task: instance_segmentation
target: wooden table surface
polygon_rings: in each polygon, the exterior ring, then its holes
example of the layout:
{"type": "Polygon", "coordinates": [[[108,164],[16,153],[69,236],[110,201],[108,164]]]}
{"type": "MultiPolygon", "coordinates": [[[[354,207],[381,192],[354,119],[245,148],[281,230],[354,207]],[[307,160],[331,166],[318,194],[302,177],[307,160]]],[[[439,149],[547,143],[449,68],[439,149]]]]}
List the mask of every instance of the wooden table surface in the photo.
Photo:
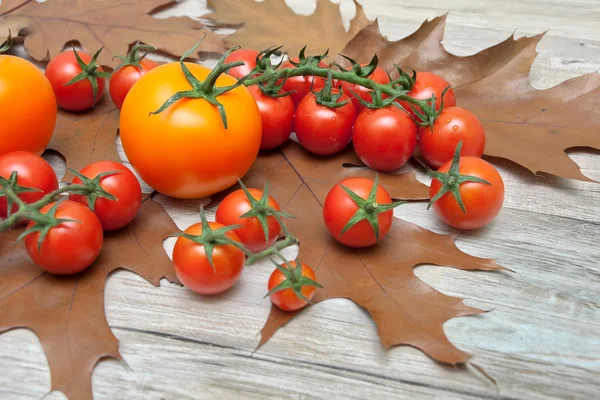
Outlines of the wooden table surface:
{"type": "MultiPolygon", "coordinates": [[[[127,365],[112,360],[100,363],[93,376],[94,399],[162,399],[355,398],[359,399],[432,398],[591,399],[600,397],[600,185],[547,177],[536,177],[510,162],[496,161],[506,183],[506,206],[492,226],[477,233],[460,234],[457,245],[469,254],[494,258],[517,273],[468,272],[430,266],[419,267],[415,274],[441,292],[467,299],[467,304],[494,311],[479,317],[456,318],[445,324],[445,333],[459,348],[474,354],[473,360],[497,380],[497,388],[472,368],[456,369],[441,366],[413,348],[399,347],[384,352],[368,314],[348,300],[332,300],[308,309],[281,330],[259,351],[253,352],[271,303],[263,299],[265,284],[272,267],[266,262],[247,269],[241,282],[228,294],[202,300],[187,290],[165,282],[157,289],[130,272],[118,272],[108,279],[106,291],[106,313],[127,365]]],[[[379,17],[382,31],[394,40],[412,33],[424,20],[450,11],[444,43],[449,51],[459,55],[473,54],[506,38],[516,31],[517,37],[549,31],[538,47],[540,53],[531,72],[531,82],[538,90],[600,68],[600,0],[464,0],[436,1],[394,0],[360,0],[370,18],[379,17]]],[[[16,330],[0,335],[0,400],[44,398],[50,387],[49,368],[37,338],[28,330],[16,330]]],[[[177,201],[157,196],[181,229],[198,220],[197,208],[207,200],[177,201]]],[[[448,232],[422,202],[397,208],[396,215],[438,232],[448,232]]],[[[569,152],[589,177],[600,180],[600,152],[589,151],[569,152]]],[[[201,15],[207,11],[203,0],[186,0],[166,15],[201,15]]],[[[287,0],[297,12],[312,13],[315,1],[287,0]]],[[[346,23],[355,11],[351,1],[343,0],[342,7],[346,23]]],[[[45,399],[64,399],[62,393],[51,393],[45,399]]],[[[64,172],[64,166],[54,157],[56,169],[64,172]]],[[[164,245],[171,252],[173,240],[164,245]]]]}

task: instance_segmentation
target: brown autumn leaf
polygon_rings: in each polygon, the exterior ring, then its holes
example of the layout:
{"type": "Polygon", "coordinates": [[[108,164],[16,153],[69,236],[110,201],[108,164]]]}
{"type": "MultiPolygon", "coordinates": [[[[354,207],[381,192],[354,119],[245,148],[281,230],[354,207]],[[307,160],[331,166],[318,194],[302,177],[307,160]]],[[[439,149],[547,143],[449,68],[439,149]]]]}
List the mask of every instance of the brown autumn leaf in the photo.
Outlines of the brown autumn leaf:
{"type": "MultiPolygon", "coordinates": [[[[261,156],[244,180],[248,186],[261,187],[268,180],[271,193],[280,203],[285,211],[298,218],[288,220],[289,229],[300,239],[300,260],[312,266],[316,271],[318,280],[326,288],[318,290],[314,302],[318,303],[333,298],[347,298],[369,311],[377,326],[381,342],[386,348],[401,344],[414,346],[438,361],[450,364],[465,363],[470,356],[450,343],[443,332],[444,321],[457,316],[480,314],[481,310],[464,305],[462,300],[441,294],[417,278],[412,271],[415,266],[422,264],[433,264],[469,270],[504,270],[495,261],[471,256],[464,253],[455,246],[453,236],[439,235],[397,218],[389,235],[377,246],[359,251],[342,246],[329,236],[322,219],[322,203],[327,193],[339,180],[352,176],[374,177],[374,172],[365,168],[343,168],[342,163],[354,163],[353,156],[348,154],[324,160],[310,155],[297,144],[291,142],[278,153],[261,156]]],[[[428,187],[415,179],[413,172],[401,175],[380,174],[381,183],[395,199],[428,199],[428,187]]],[[[298,313],[283,312],[274,306],[262,331],[261,345],[265,343],[279,328],[298,313]]]]}
{"type": "Polygon", "coordinates": [[[41,3],[31,0],[3,0],[0,6],[0,16],[23,17],[28,20],[31,32],[25,37],[25,50],[36,60],[44,60],[60,53],[69,42],[79,42],[86,51],[93,52],[104,47],[98,61],[107,67],[116,65],[112,58],[117,55],[126,54],[129,46],[138,40],[155,46],[164,53],[178,57],[186,52],[206,33],[207,36],[202,45],[202,51],[222,53],[225,49],[222,37],[214,33],[198,22],[186,17],[172,17],[164,19],[153,18],[151,14],[157,10],[167,8],[175,4],[175,0],[152,0],[138,1],[116,0],[51,0],[41,3]]]}
{"type": "Polygon", "coordinates": [[[97,261],[85,271],[74,276],[61,277],[45,272],[31,262],[23,243],[13,245],[21,229],[15,229],[0,234],[0,333],[17,328],[28,328],[37,335],[48,359],[51,375],[51,391],[61,391],[70,399],[92,399],[91,376],[97,363],[106,358],[122,359],[118,349],[118,341],[111,331],[104,313],[104,285],[109,274],[118,269],[126,269],[136,273],[157,287],[162,277],[178,283],[170,260],[163,248],[162,243],[166,236],[179,230],[159,203],[147,197],[136,219],[126,227],[112,234],[106,234],[103,249],[97,261]]]}
{"type": "Polygon", "coordinates": [[[17,37],[20,31],[25,28],[29,25],[27,18],[19,17],[0,17],[0,44],[7,40],[9,36],[9,31],[12,38],[17,37]]]}
{"type": "Polygon", "coordinates": [[[544,34],[516,39],[512,36],[500,43],[471,56],[461,57],[448,53],[441,44],[445,30],[446,15],[426,22],[412,35],[397,41],[389,41],[382,36],[377,21],[366,27],[351,40],[342,53],[359,61],[368,61],[376,52],[383,67],[391,68],[395,64],[420,71],[431,71],[445,77],[455,90],[458,105],[471,111],[482,120],[486,134],[486,155],[510,160],[525,167],[535,174],[542,172],[566,178],[587,181],[592,180],[582,174],[577,164],[566,155],[565,150],[577,147],[600,148],[600,110],[595,106],[600,100],[600,74],[592,73],[569,80],[546,90],[535,90],[529,82],[529,71],[537,55],[536,47],[544,34]]]}
{"type": "Polygon", "coordinates": [[[329,49],[329,54],[337,54],[355,34],[370,22],[366,16],[362,6],[353,0],[356,7],[356,16],[351,20],[348,32],[344,27],[341,16],[339,6],[327,0],[317,0],[315,13],[308,15],[298,15],[282,0],[266,0],[259,2],[255,0],[208,0],[207,6],[215,11],[204,16],[213,21],[218,27],[229,26],[240,27],[236,32],[225,38],[225,42],[229,48],[239,45],[245,48],[252,48],[260,50],[273,46],[284,45],[283,49],[291,54],[297,54],[305,45],[311,54],[323,53],[329,49]]]}

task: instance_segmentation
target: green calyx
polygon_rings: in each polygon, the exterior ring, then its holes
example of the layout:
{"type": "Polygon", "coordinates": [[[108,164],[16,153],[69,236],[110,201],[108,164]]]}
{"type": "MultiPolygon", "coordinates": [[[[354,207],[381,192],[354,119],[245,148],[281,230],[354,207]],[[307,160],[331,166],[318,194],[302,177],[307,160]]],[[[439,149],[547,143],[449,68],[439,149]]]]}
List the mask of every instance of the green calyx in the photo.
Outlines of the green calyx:
{"type": "Polygon", "coordinates": [[[291,289],[297,297],[306,301],[307,303],[312,304],[311,300],[305,297],[302,292],[302,288],[306,286],[312,286],[320,288],[324,288],[319,283],[302,275],[302,270],[301,263],[296,260],[296,264],[294,268],[288,261],[285,261],[285,267],[273,261],[272,262],[281,273],[285,276],[285,280],[268,292],[264,297],[265,298],[277,292],[287,289],[291,289]]]}
{"type": "Polygon", "coordinates": [[[200,235],[191,235],[184,232],[180,232],[170,236],[175,237],[184,237],[204,247],[207,258],[212,268],[216,271],[213,261],[213,254],[214,248],[218,246],[233,245],[239,249],[247,255],[253,255],[250,251],[240,243],[226,236],[226,233],[235,229],[242,228],[242,225],[237,225],[227,226],[214,230],[211,228],[205,214],[204,207],[200,206],[200,213],[202,232],[200,235]]]}
{"type": "MultiPolygon", "coordinates": [[[[442,91],[441,97],[440,108],[436,110],[436,103],[437,99],[434,93],[428,101],[428,107],[417,109],[414,105],[409,103],[409,105],[414,113],[418,118],[411,117],[416,124],[421,127],[429,127],[432,133],[434,132],[433,126],[435,122],[442,112],[444,108],[444,97],[447,92],[451,87],[449,86],[442,91]]],[[[404,109],[399,104],[395,103],[399,108],[404,109]]]]}
{"type": "Polygon", "coordinates": [[[347,104],[352,100],[348,99],[342,101],[338,101],[343,97],[344,93],[341,84],[338,89],[338,93],[333,93],[333,82],[332,71],[329,69],[326,83],[324,87],[321,91],[315,93],[312,88],[314,81],[311,85],[311,91],[315,96],[317,104],[330,108],[341,108],[347,104]]]}
{"type": "Polygon", "coordinates": [[[378,185],[378,175],[376,175],[372,189],[367,199],[364,199],[354,192],[345,186],[340,184],[340,186],[355,203],[359,207],[356,212],[343,228],[340,235],[342,235],[362,220],[367,220],[371,226],[378,242],[380,238],[380,232],[379,228],[378,215],[393,209],[407,202],[404,201],[400,201],[387,204],[380,204],[376,202],[376,197],[378,185]]]}
{"type": "Polygon", "coordinates": [[[124,171],[117,171],[119,170],[105,172],[98,174],[95,178],[91,179],[76,171],[70,169],[68,170],[81,180],[83,184],[87,189],[84,190],[80,190],[81,194],[87,196],[88,206],[94,212],[96,200],[99,198],[105,198],[114,201],[118,200],[115,196],[103,189],[100,184],[100,180],[105,177],[121,173],[124,171]]]}
{"type": "Polygon", "coordinates": [[[148,54],[148,52],[153,51],[157,51],[157,47],[150,45],[146,45],[142,44],[138,41],[132,48],[129,53],[125,57],[120,55],[113,57],[113,61],[116,58],[121,60],[122,62],[113,72],[113,74],[120,69],[130,65],[134,66],[139,69],[140,72],[142,72],[142,67],[140,63],[148,54]],[[143,55],[139,55],[139,51],[147,51],[143,55]]]}
{"type": "Polygon", "coordinates": [[[13,40],[10,28],[7,40],[0,45],[0,53],[3,53],[9,50],[11,47],[13,43],[13,40]]]}
{"type": "Polygon", "coordinates": [[[463,213],[467,213],[460,193],[460,185],[467,182],[474,182],[482,184],[491,185],[488,181],[478,177],[466,175],[461,175],[459,170],[460,164],[460,155],[462,147],[462,141],[460,141],[457,146],[453,157],[451,166],[447,173],[432,171],[428,171],[428,175],[441,182],[442,186],[438,193],[429,201],[428,209],[438,200],[447,193],[452,193],[463,213]]]}
{"type": "Polygon", "coordinates": [[[6,197],[7,205],[7,218],[11,216],[12,208],[15,202],[20,202],[20,199],[15,197],[22,193],[33,192],[41,192],[41,190],[36,188],[31,188],[25,187],[18,185],[17,180],[17,172],[13,171],[8,179],[6,179],[0,176],[0,197],[6,197]],[[9,191],[13,196],[8,195],[9,191]]]}
{"type": "Polygon", "coordinates": [[[99,70],[100,66],[97,62],[98,57],[103,48],[100,48],[92,57],[89,64],[85,64],[74,47],[73,46],[73,51],[78,64],[82,71],[63,86],[68,86],[84,80],[88,80],[92,86],[93,94],[93,101],[95,105],[98,93],[98,79],[110,79],[110,74],[99,70]]]}
{"type": "Polygon", "coordinates": [[[226,52],[208,75],[205,81],[198,80],[189,70],[183,61],[193,54],[198,47],[206,37],[206,32],[202,39],[180,58],[180,64],[182,71],[188,82],[191,86],[191,90],[177,92],[173,95],[157,110],[149,114],[158,114],[162,112],[178,101],[184,98],[195,99],[203,99],[218,108],[225,129],[228,128],[226,112],[224,106],[217,100],[219,96],[236,88],[243,84],[241,80],[232,85],[221,87],[215,87],[217,79],[223,74],[235,67],[243,65],[244,61],[237,61],[230,63],[225,63],[225,59],[234,51],[239,49],[239,47],[235,47],[226,52]]]}

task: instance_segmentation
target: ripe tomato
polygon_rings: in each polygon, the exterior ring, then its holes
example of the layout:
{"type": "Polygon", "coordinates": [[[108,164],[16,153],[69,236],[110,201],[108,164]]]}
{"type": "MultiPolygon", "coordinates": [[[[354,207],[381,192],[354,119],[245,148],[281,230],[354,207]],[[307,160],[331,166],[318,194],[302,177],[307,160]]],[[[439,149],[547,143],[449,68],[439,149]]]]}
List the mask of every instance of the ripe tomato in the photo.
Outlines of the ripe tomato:
{"type": "Polygon", "coordinates": [[[381,109],[365,109],[359,113],[354,125],[352,142],[356,153],[364,164],[373,169],[386,172],[394,171],[406,163],[412,155],[416,146],[417,138],[417,126],[407,114],[394,106],[389,106],[381,109]]]}
{"type": "Polygon", "coordinates": [[[438,169],[444,163],[452,159],[455,150],[459,142],[463,141],[461,155],[468,156],[481,157],[484,151],[485,145],[485,135],[483,126],[477,117],[470,112],[462,108],[456,107],[450,107],[444,109],[433,125],[433,133],[429,127],[422,127],[419,131],[419,140],[421,153],[426,162],[431,166],[438,169]]]}
{"type": "MultiPolygon", "coordinates": [[[[467,182],[460,185],[459,190],[466,212],[464,213],[452,193],[446,193],[432,205],[437,215],[447,224],[455,228],[463,230],[471,230],[480,228],[490,223],[499,213],[502,207],[504,198],[504,185],[501,176],[493,166],[483,159],[475,157],[460,157],[459,174],[477,177],[490,183],[491,185],[475,182],[467,182]]],[[[433,179],[430,188],[430,198],[436,196],[442,187],[441,182],[437,179],[433,179]]],[[[449,171],[452,162],[450,161],[440,167],[437,171],[445,173],[449,171]]]]}
{"type": "MultiPolygon", "coordinates": [[[[431,72],[417,72],[417,77],[412,89],[407,94],[411,97],[421,100],[429,100],[434,93],[436,97],[436,109],[439,109],[441,105],[442,92],[450,85],[445,79],[431,72]]],[[[452,88],[448,90],[444,96],[444,108],[456,106],[456,98],[452,88]]],[[[407,102],[400,101],[400,104],[414,117],[416,117],[415,113],[407,102]]]]}
{"type": "MultiPolygon", "coordinates": [[[[271,294],[270,296],[271,302],[284,311],[295,311],[304,307],[309,303],[304,299],[298,297],[292,288],[287,288],[271,294]]],[[[286,276],[278,269],[275,269],[270,276],[268,283],[268,290],[270,291],[286,280],[286,276]]],[[[303,263],[300,263],[301,272],[302,276],[316,282],[316,276],[311,267],[303,263]]],[[[308,299],[311,300],[316,290],[316,286],[304,285],[300,289],[303,296],[308,299]]],[[[297,268],[298,264],[296,261],[288,262],[292,268],[297,268]]],[[[280,265],[287,270],[288,267],[285,263],[280,265]]]]}
{"type": "Polygon", "coordinates": [[[290,96],[274,98],[263,94],[257,84],[247,88],[255,99],[261,113],[262,121],[262,138],[260,148],[262,150],[270,150],[278,147],[287,141],[291,134],[293,127],[295,108],[294,103],[290,96]]]}
{"type": "MultiPolygon", "coordinates": [[[[262,124],[260,111],[252,95],[243,85],[218,97],[226,112],[228,129],[225,129],[217,107],[202,99],[181,99],[159,114],[149,114],[156,111],[176,92],[190,90],[191,86],[183,74],[179,62],[162,65],[146,73],[131,89],[124,102],[120,117],[120,134],[124,150],[129,160],[142,179],[154,189],[168,196],[179,198],[198,198],[210,195],[230,187],[250,169],[258,154],[262,135],[262,124]]],[[[198,64],[186,63],[192,74],[203,82],[211,70],[198,64]]],[[[225,74],[217,79],[217,87],[235,84],[236,79],[225,74]]]]}
{"type": "Polygon", "coordinates": [[[240,49],[230,53],[228,57],[225,59],[225,63],[231,63],[237,61],[243,61],[245,64],[231,69],[227,73],[227,74],[236,78],[240,79],[244,77],[250,73],[256,66],[256,59],[260,52],[252,49],[240,49]]]}
{"type": "MultiPolygon", "coordinates": [[[[350,96],[355,107],[358,112],[362,111],[365,108],[355,96],[351,94],[350,89],[356,93],[364,100],[368,102],[372,102],[372,98],[369,92],[372,91],[371,90],[360,85],[343,82],[342,85],[343,90],[350,96]]],[[[375,71],[368,77],[376,83],[385,84],[390,83],[389,77],[385,70],[380,67],[376,67],[375,71]]],[[[368,64],[362,64],[363,67],[368,64]]]]}
{"type": "MultiPolygon", "coordinates": [[[[177,276],[184,286],[200,294],[215,294],[223,292],[235,285],[241,277],[245,261],[245,255],[241,250],[231,244],[214,246],[212,255],[214,270],[208,259],[204,246],[184,237],[178,237],[173,252],[173,265],[177,276]]],[[[184,233],[195,236],[202,234],[202,223],[197,223],[186,229],[184,233]]],[[[230,230],[225,235],[234,241],[240,241],[240,237],[230,230]]],[[[214,222],[208,222],[209,226],[214,230],[224,228],[222,224],[214,222]]]]}
{"type": "Polygon", "coordinates": [[[134,65],[127,65],[119,69],[115,72],[112,75],[109,82],[109,90],[112,101],[118,109],[121,109],[125,98],[131,88],[139,79],[139,78],[150,70],[158,66],[159,66],[158,62],[145,58],[139,61],[141,69],[134,65]]]}
{"type": "MultiPolygon", "coordinates": [[[[34,262],[47,271],[56,274],[72,274],[77,273],[89,267],[96,259],[100,253],[103,242],[103,233],[101,224],[96,215],[88,208],[76,202],[67,200],[59,203],[54,216],[58,219],[71,219],[79,222],[63,222],[49,230],[42,242],[41,250],[38,250],[39,232],[33,232],[25,237],[25,243],[27,251],[34,262]]],[[[47,214],[57,203],[51,203],[39,210],[43,214],[47,214]]],[[[35,222],[31,221],[26,228],[30,229],[35,226],[35,222]]]]}
{"type": "Polygon", "coordinates": [[[22,58],[8,55],[0,55],[0,119],[1,123],[0,134],[0,154],[19,150],[28,151],[41,155],[47,146],[53,134],[57,117],[57,102],[51,84],[41,71],[32,63],[22,58]]]}
{"type": "MultiPolygon", "coordinates": [[[[317,104],[315,94],[309,93],[300,103],[297,108],[294,125],[294,130],[301,145],[310,152],[319,155],[331,155],[339,152],[346,148],[350,142],[352,137],[352,128],[357,116],[356,110],[351,101],[339,108],[331,108],[317,104]]],[[[337,102],[346,101],[349,97],[345,93],[337,102]]],[[[332,89],[333,95],[340,92],[336,89],[332,89]]]]}
{"type": "MultiPolygon", "coordinates": [[[[272,245],[277,239],[281,230],[280,226],[273,216],[268,216],[266,220],[268,228],[268,242],[265,238],[263,227],[256,217],[244,218],[239,217],[252,209],[251,205],[244,191],[240,189],[229,194],[220,204],[217,209],[215,221],[227,226],[234,225],[241,225],[244,227],[233,230],[249,250],[255,253],[263,250],[272,245]]],[[[248,190],[254,199],[259,200],[263,197],[263,191],[249,187],[248,190]]],[[[276,210],[280,210],[279,204],[270,196],[268,198],[268,205],[276,210]]]]}
{"type": "MultiPolygon", "coordinates": [[[[314,92],[318,91],[324,87],[326,82],[325,78],[310,76],[297,76],[288,78],[282,88],[283,92],[295,91],[290,95],[296,106],[302,101],[305,96],[311,92],[311,83],[314,92]]],[[[281,68],[297,68],[288,61],[282,64],[281,68]]],[[[326,68],[327,64],[322,61],[317,64],[321,67],[326,68]]],[[[298,62],[298,57],[290,59],[295,62],[298,62]]]]}
{"type": "Polygon", "coordinates": [[[94,90],[92,84],[88,78],[84,79],[72,84],[65,85],[74,78],[82,73],[83,69],[79,64],[73,50],[66,50],[55,57],[49,62],[46,68],[45,73],[53,88],[59,107],[69,111],[79,111],[91,108],[100,101],[104,94],[105,82],[104,77],[95,74],[103,73],[103,68],[96,63],[92,56],[84,52],[76,52],[85,64],[97,65],[92,77],[97,81],[96,95],[94,98],[94,90]]]}
{"type": "MultiPolygon", "coordinates": [[[[17,171],[17,184],[22,187],[39,189],[41,192],[26,192],[19,194],[19,198],[28,204],[32,203],[39,200],[47,194],[58,189],[58,180],[54,171],[47,161],[33,153],[22,151],[16,151],[0,155],[0,176],[8,180],[13,171],[17,171]]],[[[5,197],[0,197],[0,218],[7,218],[7,201],[5,197]]],[[[18,211],[18,205],[14,204],[11,208],[11,213],[18,211]]]]}
{"type": "MultiPolygon", "coordinates": [[[[105,231],[110,231],[118,229],[128,224],[134,219],[138,212],[141,205],[142,197],[141,187],[136,177],[128,168],[121,164],[113,161],[99,161],[91,164],[83,168],[80,173],[91,180],[101,173],[116,171],[122,172],[100,178],[100,187],[117,198],[117,200],[113,200],[100,197],[95,200],[93,210],[98,217],[105,231]]],[[[88,197],[81,195],[72,194],[69,199],[88,206],[88,197]]],[[[72,184],[83,184],[80,178],[74,177],[72,184]]]]}

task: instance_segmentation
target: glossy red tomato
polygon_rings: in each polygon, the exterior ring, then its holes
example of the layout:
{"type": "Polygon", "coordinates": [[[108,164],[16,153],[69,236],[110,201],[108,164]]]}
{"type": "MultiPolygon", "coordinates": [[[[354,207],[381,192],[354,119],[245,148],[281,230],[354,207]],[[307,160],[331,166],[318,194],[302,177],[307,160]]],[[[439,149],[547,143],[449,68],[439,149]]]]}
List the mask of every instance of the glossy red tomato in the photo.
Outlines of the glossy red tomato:
{"type": "MultiPolygon", "coordinates": [[[[235,229],[234,231],[249,250],[256,253],[261,251],[272,245],[277,239],[281,230],[280,226],[272,215],[266,218],[268,229],[268,240],[265,239],[264,231],[262,226],[256,217],[246,218],[240,218],[240,216],[251,210],[251,205],[244,191],[240,189],[233,192],[226,196],[220,204],[217,209],[215,218],[217,222],[227,226],[234,225],[242,225],[244,228],[235,229]]],[[[263,191],[249,187],[248,190],[254,199],[259,200],[263,197],[263,191]]],[[[268,205],[276,210],[280,210],[279,204],[269,195],[268,201],[268,205]]]]}
{"type": "Polygon", "coordinates": [[[287,141],[291,134],[293,127],[295,108],[294,103],[290,96],[274,98],[263,94],[258,86],[254,85],[247,88],[255,99],[261,113],[262,121],[262,138],[260,146],[260,150],[270,150],[278,147],[287,141]]]}
{"type": "MultiPolygon", "coordinates": [[[[304,299],[298,297],[291,288],[287,288],[270,295],[271,302],[284,311],[295,311],[304,307],[309,303],[304,299]]],[[[279,269],[275,269],[270,276],[268,283],[268,290],[270,291],[286,280],[285,276],[279,269]]],[[[301,271],[303,276],[316,282],[316,276],[311,267],[303,263],[300,263],[301,271]]],[[[308,299],[311,300],[316,290],[316,286],[302,286],[301,291],[302,295],[308,299]]],[[[296,261],[288,262],[292,268],[296,268],[298,264],[296,261]]],[[[284,262],[281,266],[287,269],[288,267],[284,262]]]]}
{"type": "MultiPolygon", "coordinates": [[[[326,80],[322,77],[306,76],[297,76],[288,78],[283,86],[282,91],[284,92],[295,91],[290,95],[296,106],[300,103],[306,95],[310,93],[312,83],[313,91],[317,92],[322,89],[325,85],[326,80]]],[[[297,68],[288,61],[282,64],[281,68],[297,68]]],[[[318,65],[321,67],[326,68],[327,64],[321,61],[318,65]]],[[[295,62],[298,62],[298,57],[290,59],[295,62]]]]}
{"type": "MultiPolygon", "coordinates": [[[[497,217],[502,207],[504,198],[504,186],[502,178],[496,169],[489,163],[481,158],[473,157],[460,157],[459,174],[478,177],[490,183],[491,185],[475,182],[468,182],[461,184],[459,190],[467,213],[463,212],[452,193],[446,193],[434,203],[432,207],[438,216],[447,224],[455,228],[463,230],[471,230],[480,228],[488,224],[497,217]]],[[[443,186],[439,180],[433,179],[430,188],[430,197],[433,198],[443,186]]],[[[452,162],[447,162],[438,169],[439,172],[448,172],[452,162]]]]}
{"type": "Polygon", "coordinates": [[[119,69],[115,72],[112,75],[109,82],[109,90],[112,101],[118,109],[121,109],[126,96],[131,88],[140,78],[142,76],[150,70],[158,66],[159,66],[158,62],[145,58],[139,61],[141,69],[137,66],[133,65],[127,65],[119,69]]]}
{"type": "MultiPolygon", "coordinates": [[[[71,111],[79,111],[91,108],[100,101],[104,93],[105,83],[105,79],[101,77],[97,77],[97,89],[95,101],[93,87],[91,83],[87,78],[73,84],[64,86],[83,71],[78,63],[73,50],[66,50],[55,57],[49,62],[46,68],[45,73],[53,88],[57,101],[59,107],[71,111]]],[[[89,64],[92,60],[92,56],[82,51],[78,51],[79,56],[85,64],[89,64]]],[[[97,71],[103,72],[103,68],[98,66],[97,71]]]]}
{"type": "Polygon", "coordinates": [[[485,148],[485,134],[483,126],[477,117],[469,111],[459,107],[450,107],[444,109],[433,125],[433,133],[430,127],[422,127],[419,131],[419,140],[421,153],[426,162],[434,168],[438,168],[443,164],[453,158],[454,152],[459,142],[463,141],[461,155],[468,156],[481,157],[485,148]]]}
{"type": "Polygon", "coordinates": [[[358,116],[354,124],[353,137],[352,141],[356,153],[364,164],[373,169],[386,172],[394,171],[406,163],[411,157],[416,146],[417,138],[417,125],[406,113],[394,106],[378,109],[364,109],[358,116]]]}
{"type": "MultiPolygon", "coordinates": [[[[24,187],[39,189],[39,192],[25,192],[18,195],[20,199],[29,204],[39,200],[47,194],[58,189],[58,180],[54,171],[47,161],[33,153],[22,151],[14,151],[0,155],[0,176],[8,180],[13,171],[17,171],[17,185],[24,187]]],[[[7,218],[7,202],[5,197],[0,197],[0,218],[7,218]]],[[[14,203],[11,210],[12,214],[18,210],[18,206],[14,203]]]]}
{"type": "MultiPolygon", "coordinates": [[[[407,94],[412,97],[421,100],[429,100],[434,93],[436,97],[436,109],[439,109],[441,105],[442,93],[446,87],[450,86],[446,80],[439,76],[431,72],[417,72],[417,77],[412,89],[407,94]]],[[[451,87],[444,96],[444,108],[456,106],[456,98],[453,90],[451,87]]],[[[400,103],[412,116],[416,117],[412,109],[407,102],[400,101],[400,103]]]]}
{"type": "MultiPolygon", "coordinates": [[[[334,239],[347,246],[357,248],[370,246],[377,243],[377,239],[372,227],[367,220],[362,220],[342,234],[341,232],[350,219],[355,215],[359,208],[352,198],[344,191],[341,185],[346,187],[364,199],[368,198],[374,184],[372,180],[365,178],[347,178],[335,185],[326,196],[323,209],[323,216],[326,227],[334,239]]],[[[383,239],[387,234],[392,224],[393,215],[393,211],[389,210],[378,214],[377,219],[379,226],[379,240],[383,239]]],[[[382,187],[378,185],[376,193],[376,204],[391,204],[392,200],[386,190],[382,187]]]]}
{"type": "MultiPolygon", "coordinates": [[[[103,172],[121,171],[121,172],[100,178],[100,187],[117,198],[117,200],[111,200],[107,198],[97,198],[94,205],[94,211],[98,217],[105,231],[110,231],[118,229],[130,223],[135,217],[140,209],[142,198],[142,193],[140,184],[136,177],[128,168],[121,164],[113,161],[100,161],[91,164],[83,168],[80,173],[86,177],[92,179],[103,172]]],[[[89,201],[86,196],[71,194],[70,199],[78,202],[87,206],[89,201]]],[[[72,184],[82,184],[81,178],[75,177],[72,184]]]]}
{"type": "MultiPolygon", "coordinates": [[[[241,277],[245,261],[245,254],[239,249],[233,245],[219,245],[214,247],[212,255],[214,269],[209,262],[204,246],[184,237],[178,237],[173,252],[173,265],[177,276],[184,286],[191,290],[203,295],[215,294],[223,292],[234,286],[241,277]]],[[[195,236],[202,234],[202,223],[197,223],[186,229],[185,233],[195,236]]],[[[240,237],[230,230],[225,235],[234,241],[240,241],[240,237]]],[[[211,229],[216,230],[225,226],[214,222],[208,222],[211,229]]]]}
{"type": "MultiPolygon", "coordinates": [[[[355,96],[351,94],[350,90],[356,93],[364,100],[371,103],[372,99],[370,92],[371,90],[360,85],[352,84],[347,82],[343,82],[342,85],[343,90],[349,95],[351,96],[353,104],[358,112],[362,111],[365,108],[355,96]]],[[[389,77],[385,70],[380,67],[376,67],[375,71],[368,77],[376,83],[385,84],[390,82],[389,77]]],[[[364,66],[367,64],[361,64],[364,66]]]]}
{"type": "MultiPolygon", "coordinates": [[[[331,108],[317,104],[315,95],[310,93],[301,101],[296,110],[294,129],[299,142],[305,149],[314,154],[321,155],[331,155],[339,152],[346,148],[350,142],[352,137],[352,128],[357,116],[356,111],[351,101],[341,107],[335,108],[331,108]]],[[[349,97],[345,93],[337,102],[346,101],[349,97]]],[[[339,93],[336,89],[332,89],[333,94],[339,93]]]]}
{"type": "MultiPolygon", "coordinates": [[[[41,250],[38,250],[39,232],[33,232],[25,237],[26,248],[33,261],[39,266],[49,272],[56,274],[75,274],[89,267],[97,258],[100,253],[103,242],[103,233],[101,224],[96,215],[88,208],[76,202],[66,200],[59,204],[54,217],[60,219],[71,219],[79,222],[63,222],[55,227],[51,228],[42,242],[41,250]]],[[[57,203],[51,203],[40,210],[41,214],[46,214],[57,203]]],[[[36,223],[32,221],[28,224],[27,229],[32,228],[36,223]]]]}
{"type": "Polygon", "coordinates": [[[240,49],[230,53],[228,57],[225,59],[225,63],[231,63],[237,61],[243,61],[245,64],[231,69],[227,73],[227,74],[236,78],[240,79],[244,77],[250,73],[256,66],[256,59],[260,52],[252,49],[240,49]]]}

